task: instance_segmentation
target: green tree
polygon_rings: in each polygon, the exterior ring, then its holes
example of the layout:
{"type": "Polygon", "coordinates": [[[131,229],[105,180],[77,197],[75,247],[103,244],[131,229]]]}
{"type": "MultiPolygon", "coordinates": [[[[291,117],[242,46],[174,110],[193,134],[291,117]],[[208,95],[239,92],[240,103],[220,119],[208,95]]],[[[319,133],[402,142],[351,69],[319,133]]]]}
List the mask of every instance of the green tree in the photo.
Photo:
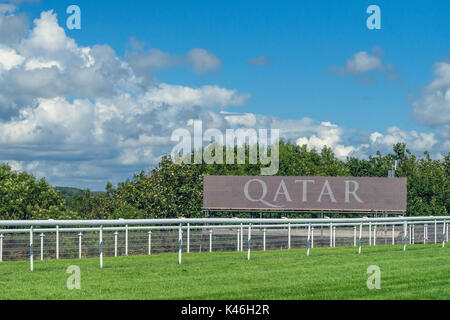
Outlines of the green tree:
{"type": "Polygon", "coordinates": [[[43,179],[37,180],[31,175],[26,172],[17,173],[11,170],[11,167],[5,164],[0,164],[0,219],[4,220],[15,219],[47,219],[51,218],[58,219],[69,219],[76,218],[78,214],[66,209],[64,197],[43,179]]]}

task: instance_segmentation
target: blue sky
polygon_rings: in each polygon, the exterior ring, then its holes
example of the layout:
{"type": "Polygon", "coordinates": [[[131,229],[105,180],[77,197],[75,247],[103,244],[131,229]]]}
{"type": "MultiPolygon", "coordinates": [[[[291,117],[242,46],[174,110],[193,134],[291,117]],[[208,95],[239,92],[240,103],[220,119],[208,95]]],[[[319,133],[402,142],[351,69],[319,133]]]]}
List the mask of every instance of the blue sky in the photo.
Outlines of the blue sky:
{"type": "MultiPolygon", "coordinates": [[[[436,158],[449,153],[449,104],[445,93],[450,97],[447,69],[450,53],[450,21],[448,17],[450,3],[446,1],[170,1],[56,1],[44,0],[16,4],[14,14],[28,16],[30,33],[33,29],[33,19],[39,19],[43,11],[53,10],[57,15],[59,24],[68,39],[73,38],[77,46],[92,48],[97,45],[107,45],[113,49],[118,58],[131,64],[130,57],[134,53],[150,58],[156,49],[174,61],[181,61],[192,49],[199,48],[211,54],[217,63],[199,73],[192,64],[174,62],[164,65],[152,65],[150,72],[152,76],[152,86],[167,84],[193,88],[215,86],[250,96],[243,102],[217,103],[216,112],[224,111],[251,114],[264,119],[275,117],[279,122],[311,118],[318,127],[325,121],[338,127],[327,135],[320,127],[288,137],[293,140],[310,141],[312,146],[320,146],[321,141],[329,141],[333,146],[354,147],[354,155],[364,156],[378,149],[388,152],[390,143],[403,140],[420,155],[426,146],[436,158]],[[67,6],[75,4],[81,8],[82,30],[68,30],[65,25],[67,6]],[[366,27],[367,7],[376,3],[381,9],[381,30],[370,30],[366,27]],[[367,69],[363,66],[349,67],[358,54],[369,59],[375,64],[367,69]],[[328,135],[339,134],[342,138],[338,141],[330,141],[328,135]],[[256,66],[248,61],[256,58],[266,62],[256,66]],[[374,139],[374,132],[383,135],[379,140],[374,139]],[[360,148],[361,143],[370,145],[360,148]]],[[[90,161],[95,161],[97,155],[87,151],[78,153],[79,165],[70,162],[71,169],[78,168],[80,175],[67,179],[49,170],[52,162],[60,163],[67,161],[60,156],[43,155],[25,156],[19,152],[0,155],[5,160],[15,161],[17,167],[46,175],[52,183],[68,185],[73,181],[75,185],[102,189],[107,180],[119,181],[139,169],[152,166],[158,152],[152,152],[153,161],[116,163],[101,156],[103,177],[98,176],[94,181],[89,178],[90,161]],[[112,171],[121,173],[115,176],[112,171]]],[[[95,103],[97,95],[72,93],[65,90],[63,96],[69,100],[72,96],[86,98],[95,103]]],[[[5,113],[3,124],[19,117],[18,113],[5,113]]],[[[125,139],[143,134],[129,132],[119,135],[125,139]]],[[[16,147],[20,140],[11,139],[9,147],[16,147]]],[[[117,151],[105,147],[104,154],[113,154],[117,151]]],[[[21,56],[23,48],[18,46],[14,50],[21,56]]],[[[32,148],[40,147],[37,139],[32,148]]],[[[137,74],[143,71],[132,69],[137,74]]]]}

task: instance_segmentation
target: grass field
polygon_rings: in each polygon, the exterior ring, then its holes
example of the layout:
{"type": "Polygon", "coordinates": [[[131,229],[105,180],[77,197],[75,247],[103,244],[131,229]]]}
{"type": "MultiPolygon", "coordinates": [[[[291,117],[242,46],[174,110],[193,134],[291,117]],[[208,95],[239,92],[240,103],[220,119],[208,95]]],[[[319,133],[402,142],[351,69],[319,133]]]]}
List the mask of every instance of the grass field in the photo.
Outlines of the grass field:
{"type": "Polygon", "coordinates": [[[29,262],[0,262],[0,299],[278,299],[450,299],[450,248],[442,248],[438,245],[413,245],[403,253],[400,246],[388,246],[364,247],[361,255],[356,254],[355,248],[316,248],[311,251],[311,256],[306,258],[305,249],[258,252],[253,252],[251,261],[246,260],[246,252],[212,253],[192,253],[183,255],[183,265],[177,265],[177,254],[168,254],[111,258],[104,258],[104,269],[100,270],[98,259],[35,261],[35,272],[29,272],[29,262]],[[69,265],[78,265],[81,270],[81,290],[67,290],[66,281],[70,275],[65,273],[69,265]],[[368,278],[367,269],[371,265],[378,265],[381,270],[381,290],[369,290],[365,284],[368,278]]]}

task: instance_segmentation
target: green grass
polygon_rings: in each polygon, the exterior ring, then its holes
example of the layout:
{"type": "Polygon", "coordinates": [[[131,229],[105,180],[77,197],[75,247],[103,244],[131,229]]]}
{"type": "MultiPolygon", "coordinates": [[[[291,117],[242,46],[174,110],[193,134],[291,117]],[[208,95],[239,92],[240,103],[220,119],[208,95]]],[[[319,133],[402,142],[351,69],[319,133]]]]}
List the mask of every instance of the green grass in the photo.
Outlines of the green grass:
{"type": "Polygon", "coordinates": [[[183,265],[177,265],[177,254],[168,254],[111,258],[104,258],[104,269],[100,270],[98,259],[36,261],[34,273],[29,272],[29,262],[0,262],[0,299],[450,299],[450,248],[442,248],[438,245],[416,245],[408,247],[403,253],[400,246],[388,246],[364,247],[361,255],[356,254],[355,248],[316,248],[311,251],[311,256],[306,258],[305,249],[253,252],[251,261],[246,260],[246,252],[210,253],[199,253],[183,254],[183,265]],[[78,265],[81,269],[81,290],[67,290],[66,283],[69,274],[64,273],[69,265],[78,265]],[[368,278],[367,269],[371,265],[378,265],[381,270],[381,290],[369,290],[365,284],[368,278]]]}

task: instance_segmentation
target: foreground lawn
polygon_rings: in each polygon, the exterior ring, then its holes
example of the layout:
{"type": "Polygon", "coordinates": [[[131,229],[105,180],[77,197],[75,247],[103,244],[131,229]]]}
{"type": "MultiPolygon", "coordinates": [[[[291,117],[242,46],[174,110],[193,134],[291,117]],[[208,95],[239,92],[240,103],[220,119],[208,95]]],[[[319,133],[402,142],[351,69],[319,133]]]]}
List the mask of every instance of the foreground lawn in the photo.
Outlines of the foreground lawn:
{"type": "Polygon", "coordinates": [[[356,254],[356,248],[316,248],[311,251],[311,257],[306,257],[306,249],[259,252],[252,252],[252,261],[246,261],[247,253],[230,252],[226,253],[197,253],[183,254],[183,265],[177,265],[177,254],[108,258],[104,258],[104,269],[100,270],[98,259],[35,261],[35,272],[29,272],[29,262],[0,262],[0,299],[450,299],[450,248],[442,248],[438,245],[416,245],[408,247],[403,253],[400,246],[388,246],[364,247],[361,255],[356,254]],[[73,264],[81,268],[81,290],[68,290],[65,283],[70,275],[65,270],[73,264]],[[371,265],[378,265],[381,270],[381,290],[369,290],[365,284],[369,276],[366,269],[371,265]]]}

